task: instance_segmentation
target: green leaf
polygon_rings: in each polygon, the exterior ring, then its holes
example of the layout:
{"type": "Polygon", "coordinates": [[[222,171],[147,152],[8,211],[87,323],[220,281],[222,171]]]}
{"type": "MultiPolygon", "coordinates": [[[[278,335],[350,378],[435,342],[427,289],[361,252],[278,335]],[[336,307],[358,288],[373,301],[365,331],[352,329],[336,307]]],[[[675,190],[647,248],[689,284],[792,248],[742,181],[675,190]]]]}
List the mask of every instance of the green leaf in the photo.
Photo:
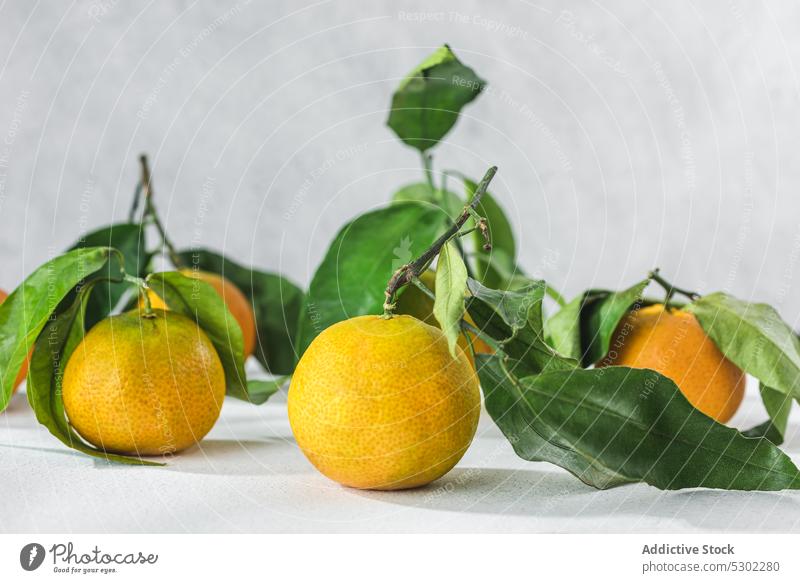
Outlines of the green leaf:
{"type": "Polygon", "coordinates": [[[15,379],[33,344],[57,306],[82,280],[103,267],[115,251],[108,248],[89,248],[71,251],[49,261],[34,271],[0,306],[0,412],[6,408],[11,396],[15,379]]]}
{"type": "Polygon", "coordinates": [[[728,359],[741,369],[760,380],[763,384],[784,394],[800,399],[800,347],[793,331],[780,317],[775,309],[766,304],[751,303],[736,299],[723,292],[717,292],[700,298],[685,308],[696,316],[701,326],[728,359]]]}
{"type": "Polygon", "coordinates": [[[414,202],[396,204],[361,215],[343,227],[332,243],[311,282],[300,327],[298,350],[300,356],[317,335],[332,324],[356,316],[382,313],[386,286],[394,271],[422,254],[437,238],[447,219],[442,212],[428,205],[414,202]]]}
{"type": "MultiPolygon", "coordinates": [[[[481,232],[477,230],[473,232],[473,239],[475,250],[475,257],[477,268],[477,279],[486,286],[497,289],[508,289],[510,277],[517,273],[521,273],[516,264],[516,245],[511,224],[502,208],[490,194],[486,191],[475,211],[487,220],[492,248],[488,253],[482,249],[485,241],[481,232]]],[[[477,187],[477,183],[465,177],[463,181],[467,192],[467,200],[471,199],[477,187]]]]}
{"type": "Polygon", "coordinates": [[[445,45],[433,53],[403,80],[393,96],[388,125],[404,143],[423,152],[437,144],[449,131],[457,121],[460,110],[479,95],[486,84],[474,72],[459,61],[449,47],[445,45]]]}
{"type": "Polygon", "coordinates": [[[47,428],[49,432],[69,447],[86,454],[109,461],[138,465],[164,465],[164,464],[127,456],[111,454],[87,444],[69,424],[63,405],[61,383],[66,365],[75,349],[83,339],[85,327],[84,318],[88,302],[93,288],[104,281],[95,279],[83,286],[71,304],[58,312],[50,319],[36,342],[30,365],[27,388],[28,399],[38,421],[47,428]]]}
{"type": "Polygon", "coordinates": [[[587,300],[587,291],[565,305],[545,322],[545,333],[550,344],[560,353],[573,359],[580,360],[584,352],[581,340],[581,311],[587,300]]]}
{"type": "MultiPolygon", "coordinates": [[[[150,258],[146,251],[144,230],[140,224],[121,223],[102,228],[86,235],[69,249],[70,250],[89,247],[113,247],[122,254],[125,271],[131,275],[142,277],[146,276],[146,268],[150,258]]],[[[113,280],[119,273],[116,261],[110,261],[102,268],[102,273],[110,281],[98,281],[87,304],[85,324],[87,330],[110,314],[120,301],[125,291],[130,289],[131,285],[113,280]]]]}
{"type": "Polygon", "coordinates": [[[577,363],[559,354],[544,340],[542,304],[546,286],[545,282],[532,280],[523,288],[513,291],[501,291],[488,288],[473,279],[468,279],[467,284],[471,295],[468,299],[467,309],[479,329],[500,344],[504,353],[510,356],[515,362],[513,367],[515,371],[531,374],[553,369],[573,369],[577,363]]]}
{"type": "MultiPolygon", "coordinates": [[[[558,290],[556,290],[553,286],[548,284],[545,289],[545,294],[557,303],[561,307],[568,305],[565,299],[558,290]]],[[[514,289],[513,287],[510,289],[514,289]]]]}
{"type": "Polygon", "coordinates": [[[604,489],[633,481],[613,471],[586,453],[572,447],[556,435],[559,425],[553,427],[533,409],[528,401],[521,397],[527,391],[514,374],[506,370],[498,356],[476,355],[476,365],[484,395],[484,403],[488,413],[512,445],[516,454],[527,461],[546,461],[565,469],[586,483],[597,488],[604,489]]]}
{"type": "Polygon", "coordinates": [[[177,272],[163,272],[149,275],[146,281],[159,297],[163,299],[169,309],[193,319],[207,335],[217,351],[225,373],[226,385],[226,393],[230,396],[250,402],[244,364],[242,331],[223,300],[211,285],[204,281],[185,276],[177,272]]]}
{"type": "Polygon", "coordinates": [[[407,185],[403,187],[394,194],[392,200],[393,203],[401,202],[414,201],[426,203],[434,205],[441,209],[449,217],[453,219],[461,213],[466,203],[455,194],[447,190],[435,189],[426,183],[421,182],[407,185]]]}
{"type": "Polygon", "coordinates": [[[596,363],[607,355],[616,330],[620,322],[626,315],[642,298],[643,292],[650,282],[649,277],[623,291],[610,293],[606,296],[590,302],[583,307],[581,318],[581,333],[582,341],[585,351],[582,358],[585,366],[596,363]]]}
{"type": "Polygon", "coordinates": [[[776,445],[782,445],[785,436],[789,417],[793,402],[793,398],[789,395],[782,393],[760,383],[760,392],[762,400],[770,418],[765,422],[742,433],[750,437],[765,437],[776,445]]]}
{"type": "Polygon", "coordinates": [[[641,481],[662,489],[676,489],[701,487],[735,490],[767,490],[800,489],[800,473],[789,457],[766,439],[752,439],[706,416],[690,404],[671,380],[654,371],[619,367],[584,370],[555,371],[519,379],[507,374],[490,376],[483,372],[488,359],[480,358],[478,367],[486,395],[487,410],[523,459],[548,461],[565,468],[586,483],[598,488],[606,488],[626,482],[641,481]]]}
{"type": "Polygon", "coordinates": [[[251,303],[254,311],[257,333],[257,346],[254,354],[269,373],[277,375],[291,374],[297,361],[296,345],[298,324],[305,294],[300,288],[282,276],[242,266],[210,250],[202,249],[181,251],[179,255],[187,265],[225,277],[240,289],[251,303]]]}
{"type": "Polygon", "coordinates": [[[580,359],[584,366],[589,366],[601,360],[608,352],[616,330],[623,317],[642,300],[642,294],[651,281],[646,279],[625,290],[618,292],[603,290],[588,290],[570,302],[549,319],[546,326],[547,336],[552,344],[559,352],[572,358],[580,359]]]}
{"type": "Polygon", "coordinates": [[[265,402],[282,388],[290,377],[288,375],[274,379],[268,380],[248,380],[248,392],[250,396],[250,401],[255,404],[259,405],[265,402]]]}
{"type": "Polygon", "coordinates": [[[435,299],[433,311],[440,327],[446,336],[451,354],[455,357],[457,343],[461,333],[461,323],[465,310],[465,302],[464,298],[467,288],[467,270],[462,258],[454,243],[451,239],[441,249],[437,264],[436,275],[435,299]]]}

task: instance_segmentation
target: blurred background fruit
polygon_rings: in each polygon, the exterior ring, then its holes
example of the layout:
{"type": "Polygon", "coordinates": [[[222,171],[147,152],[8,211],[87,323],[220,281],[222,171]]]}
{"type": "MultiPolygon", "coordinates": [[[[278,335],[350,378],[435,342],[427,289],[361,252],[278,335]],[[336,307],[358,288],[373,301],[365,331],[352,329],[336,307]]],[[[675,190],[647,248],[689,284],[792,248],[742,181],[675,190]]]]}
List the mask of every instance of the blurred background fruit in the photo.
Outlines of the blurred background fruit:
{"type": "MultiPolygon", "coordinates": [[[[237,286],[227,279],[217,274],[194,269],[179,269],[180,273],[188,277],[204,281],[210,284],[224,300],[228,309],[241,328],[243,339],[245,359],[254,353],[256,340],[256,327],[253,309],[247,298],[237,286]]],[[[158,309],[167,309],[166,305],[152,289],[149,294],[152,307],[158,309]]]]}
{"type": "Polygon", "coordinates": [[[601,366],[616,365],[656,370],[674,381],[686,397],[698,410],[723,423],[731,419],[738,409],[743,399],[746,379],[743,372],[725,357],[703,330],[694,315],[679,309],[666,309],[662,303],[631,311],[618,326],[609,356],[601,361],[601,366]]]}

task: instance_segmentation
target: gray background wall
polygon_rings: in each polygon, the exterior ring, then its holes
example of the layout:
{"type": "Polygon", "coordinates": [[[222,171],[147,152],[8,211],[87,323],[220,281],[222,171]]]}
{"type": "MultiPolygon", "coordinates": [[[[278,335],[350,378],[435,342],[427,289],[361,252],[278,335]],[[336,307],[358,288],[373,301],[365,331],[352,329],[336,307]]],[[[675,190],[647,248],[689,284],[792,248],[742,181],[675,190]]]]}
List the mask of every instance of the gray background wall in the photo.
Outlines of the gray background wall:
{"type": "Polygon", "coordinates": [[[361,211],[385,203],[397,186],[420,177],[417,155],[396,141],[384,124],[390,95],[398,80],[435,47],[446,41],[492,88],[470,107],[436,157],[438,168],[457,168],[478,177],[490,163],[501,166],[493,191],[513,216],[524,268],[547,278],[571,296],[586,287],[629,285],[657,264],[676,281],[704,292],[724,288],[744,297],[773,302],[792,323],[800,320],[800,196],[800,85],[796,66],[800,57],[800,6],[791,2],[503,2],[360,2],[341,0],[311,2],[72,2],[9,0],[0,6],[0,286],[11,289],[32,269],[88,229],[126,216],[137,174],[136,155],[145,150],[152,156],[157,200],[175,240],[224,249],[233,259],[285,273],[305,285],[338,227],[361,211]]]}

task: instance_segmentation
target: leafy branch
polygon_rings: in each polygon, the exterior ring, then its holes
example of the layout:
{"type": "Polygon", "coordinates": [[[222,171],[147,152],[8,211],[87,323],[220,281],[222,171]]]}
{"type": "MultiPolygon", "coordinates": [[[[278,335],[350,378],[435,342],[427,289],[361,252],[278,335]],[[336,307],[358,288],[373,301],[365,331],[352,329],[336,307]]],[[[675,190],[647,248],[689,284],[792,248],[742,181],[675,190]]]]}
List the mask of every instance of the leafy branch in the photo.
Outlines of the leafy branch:
{"type": "Polygon", "coordinates": [[[443,246],[453,238],[461,235],[461,230],[468,219],[477,217],[476,221],[484,226],[480,229],[488,235],[488,229],[483,218],[476,215],[476,211],[481,199],[497,171],[497,166],[489,168],[476,189],[471,200],[464,208],[451,227],[443,234],[424,252],[415,260],[402,266],[394,272],[387,284],[385,292],[384,315],[390,317],[395,309],[395,296],[400,289],[410,283],[424,272],[435,258],[441,251],[443,246]]]}

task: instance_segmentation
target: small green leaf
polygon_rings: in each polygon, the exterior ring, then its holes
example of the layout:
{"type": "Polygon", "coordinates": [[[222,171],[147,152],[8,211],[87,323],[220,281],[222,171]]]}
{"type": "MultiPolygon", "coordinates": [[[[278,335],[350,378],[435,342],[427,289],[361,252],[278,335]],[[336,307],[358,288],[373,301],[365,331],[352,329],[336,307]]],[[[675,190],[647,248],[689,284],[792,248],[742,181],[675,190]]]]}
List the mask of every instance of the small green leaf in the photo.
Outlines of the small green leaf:
{"type": "Polygon", "coordinates": [[[83,338],[85,327],[83,320],[90,295],[95,285],[102,283],[102,279],[95,279],[83,285],[73,302],[64,309],[51,316],[37,341],[31,358],[27,388],[28,399],[38,421],[54,436],[69,447],[86,454],[109,461],[137,465],[159,466],[164,464],[127,456],[111,454],[87,444],[69,424],[63,405],[61,383],[65,369],[70,357],[83,338]]]}
{"type": "MultiPolygon", "coordinates": [[[[475,250],[475,258],[477,266],[477,279],[486,286],[497,289],[509,289],[509,280],[515,273],[522,273],[516,264],[516,245],[511,224],[502,208],[490,194],[486,191],[475,211],[481,216],[486,218],[492,247],[491,251],[483,251],[485,240],[480,231],[476,230],[472,233],[475,250]]],[[[463,179],[469,201],[477,187],[477,183],[467,178],[463,179]]]]}
{"type": "Polygon", "coordinates": [[[86,248],[68,252],[47,262],[31,274],[0,306],[0,412],[6,408],[11,396],[15,379],[32,346],[59,303],[85,278],[101,269],[115,251],[109,248],[86,248]]]}
{"type": "Polygon", "coordinates": [[[179,255],[184,261],[186,265],[223,276],[239,288],[249,300],[254,311],[257,333],[257,346],[254,354],[269,373],[279,375],[292,373],[297,360],[296,347],[298,325],[305,295],[300,288],[282,276],[242,266],[210,250],[203,249],[181,251],[179,255]]]}
{"type": "MultiPolygon", "coordinates": [[[[565,299],[558,290],[556,290],[553,286],[548,284],[545,289],[545,294],[557,303],[559,307],[563,307],[567,305],[567,303],[565,299]]],[[[516,289],[512,287],[511,289],[516,289]]]]}
{"type": "Polygon", "coordinates": [[[449,240],[441,249],[437,265],[436,274],[435,300],[433,310],[440,327],[446,336],[451,354],[455,357],[457,343],[461,333],[461,323],[465,310],[465,302],[464,298],[467,288],[467,270],[462,258],[453,241],[449,240]]]}
{"type": "Polygon", "coordinates": [[[776,310],[767,304],[749,303],[735,298],[723,292],[717,292],[702,297],[685,308],[696,316],[701,326],[728,359],[744,371],[760,380],[764,385],[784,394],[800,399],[800,347],[793,331],[780,317],[776,310]]]}
{"type": "Polygon", "coordinates": [[[640,302],[644,291],[650,283],[650,279],[646,279],[625,290],[611,293],[604,297],[590,302],[583,307],[581,318],[581,331],[582,341],[585,351],[582,358],[585,366],[596,363],[607,355],[616,330],[620,322],[635,305],[640,302]]]}
{"type": "Polygon", "coordinates": [[[246,401],[250,401],[244,367],[242,331],[223,300],[211,285],[202,280],[185,276],[177,272],[162,272],[149,275],[146,281],[159,297],[163,299],[169,309],[192,319],[207,335],[217,351],[225,373],[226,385],[226,393],[230,396],[246,401]]]}
{"type": "Polygon", "coordinates": [[[434,242],[449,218],[438,209],[418,202],[406,202],[396,204],[361,215],[343,227],[337,235],[311,281],[299,333],[298,351],[301,355],[317,335],[332,324],[356,316],[382,313],[385,299],[384,292],[387,282],[395,271],[420,255],[434,242]]]}
{"type": "Polygon", "coordinates": [[[616,330],[623,317],[641,300],[644,289],[651,283],[648,278],[618,293],[604,290],[589,290],[575,298],[549,319],[546,324],[547,336],[550,342],[559,352],[572,358],[579,358],[584,366],[590,366],[605,357],[608,352],[616,330]]]}
{"type": "Polygon", "coordinates": [[[793,398],[789,395],[782,393],[760,383],[760,392],[763,403],[770,418],[763,423],[744,432],[743,433],[749,437],[765,437],[771,441],[776,445],[781,445],[784,439],[793,402],[793,398]]]}
{"type": "Polygon", "coordinates": [[[551,345],[560,353],[571,358],[580,360],[584,352],[581,340],[581,311],[587,300],[587,293],[582,293],[564,306],[545,322],[546,337],[551,345]]]}
{"type": "Polygon", "coordinates": [[[279,391],[286,383],[290,377],[288,375],[274,379],[268,380],[248,380],[248,392],[252,403],[259,405],[264,403],[273,395],[279,391]]]}
{"type": "Polygon", "coordinates": [[[404,186],[393,195],[392,202],[396,203],[401,202],[414,201],[426,203],[434,205],[446,213],[448,217],[454,218],[462,212],[465,202],[455,194],[447,190],[436,189],[432,188],[428,183],[415,183],[404,186]]]}
{"type": "Polygon", "coordinates": [[[526,459],[551,462],[565,468],[586,483],[598,488],[605,488],[631,481],[641,481],[662,489],[711,488],[734,490],[767,490],[800,489],[800,473],[789,457],[766,439],[751,439],[703,414],[688,402],[673,381],[654,371],[616,367],[585,370],[555,371],[519,379],[507,374],[496,374],[499,364],[479,355],[478,368],[484,390],[487,410],[512,444],[517,454],[526,459]]]}
{"type": "Polygon", "coordinates": [[[423,152],[437,144],[449,131],[457,121],[460,110],[479,95],[486,84],[474,72],[459,61],[449,47],[445,45],[433,53],[403,80],[393,96],[388,124],[403,142],[423,152]]]}
{"type": "MultiPolygon", "coordinates": [[[[130,275],[141,277],[146,276],[146,268],[150,258],[146,251],[144,230],[140,224],[122,223],[99,229],[86,235],[70,248],[69,250],[90,247],[113,247],[123,255],[125,271],[130,275]]],[[[85,324],[87,330],[110,314],[120,301],[125,291],[130,289],[130,285],[122,282],[114,281],[119,272],[115,261],[109,261],[102,270],[102,274],[111,280],[97,282],[87,304],[85,324]]]]}
{"type": "Polygon", "coordinates": [[[512,368],[519,373],[524,370],[527,375],[553,369],[573,369],[578,363],[559,354],[544,339],[542,304],[546,286],[544,281],[531,280],[525,287],[514,291],[502,291],[490,289],[472,279],[468,279],[468,287],[471,295],[467,305],[468,312],[482,332],[501,344],[503,352],[516,361],[512,368]]]}

